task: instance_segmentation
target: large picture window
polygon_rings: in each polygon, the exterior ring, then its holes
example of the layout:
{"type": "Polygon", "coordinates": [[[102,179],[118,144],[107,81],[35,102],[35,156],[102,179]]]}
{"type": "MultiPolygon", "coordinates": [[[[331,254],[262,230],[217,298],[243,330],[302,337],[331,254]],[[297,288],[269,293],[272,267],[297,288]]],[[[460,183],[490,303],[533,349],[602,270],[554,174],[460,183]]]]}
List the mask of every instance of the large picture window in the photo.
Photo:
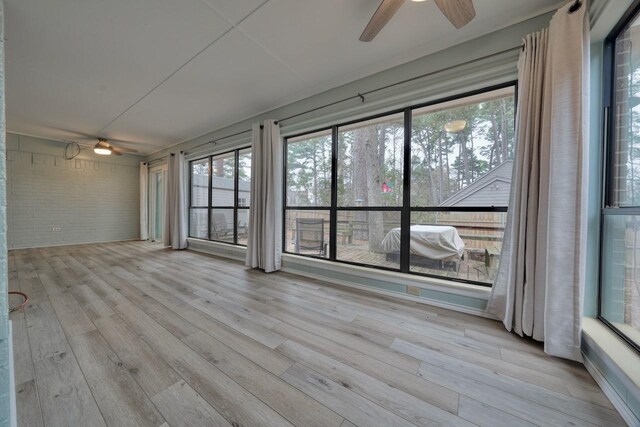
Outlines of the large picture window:
{"type": "Polygon", "coordinates": [[[196,160],[190,162],[190,198],[189,237],[242,245],[246,245],[248,233],[250,202],[251,160],[251,148],[245,148],[196,160]]]}
{"type": "Polygon", "coordinates": [[[490,286],[495,277],[500,256],[509,198],[514,142],[515,86],[509,85],[422,106],[413,107],[359,121],[336,125],[325,130],[287,138],[285,142],[286,160],[286,200],[284,210],[284,251],[305,256],[319,257],[339,262],[449,279],[490,286]]]}
{"type": "Polygon", "coordinates": [[[601,254],[599,318],[640,352],[640,101],[640,24],[640,14],[637,7],[630,11],[607,39],[605,44],[607,76],[605,93],[607,150],[604,169],[606,174],[601,226],[601,254]]]}

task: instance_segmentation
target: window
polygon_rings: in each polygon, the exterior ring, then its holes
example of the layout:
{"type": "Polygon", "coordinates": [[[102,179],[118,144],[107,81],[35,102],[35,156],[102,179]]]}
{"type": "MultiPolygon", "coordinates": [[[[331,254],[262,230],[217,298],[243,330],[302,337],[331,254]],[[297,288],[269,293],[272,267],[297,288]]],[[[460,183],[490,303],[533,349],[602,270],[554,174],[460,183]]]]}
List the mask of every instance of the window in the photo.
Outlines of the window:
{"type": "Polygon", "coordinates": [[[328,130],[305,135],[299,138],[288,138],[286,145],[286,164],[285,181],[286,193],[284,223],[284,251],[311,256],[329,258],[330,226],[331,187],[332,183],[332,130],[328,130]]]}
{"type": "Polygon", "coordinates": [[[607,110],[607,155],[605,161],[606,174],[601,224],[601,258],[599,317],[633,347],[640,351],[640,104],[640,53],[636,48],[640,43],[640,19],[637,7],[630,11],[607,39],[605,44],[607,75],[607,83],[605,105],[607,110]]]}
{"type": "Polygon", "coordinates": [[[326,258],[333,261],[461,281],[490,286],[495,277],[500,256],[509,198],[514,142],[515,87],[510,85],[423,106],[413,107],[363,120],[334,126],[327,130],[286,138],[286,187],[284,252],[326,258]]]}
{"type": "Polygon", "coordinates": [[[190,162],[190,185],[191,191],[190,198],[189,233],[190,237],[241,245],[246,245],[248,233],[251,172],[251,148],[233,151],[190,162]]]}

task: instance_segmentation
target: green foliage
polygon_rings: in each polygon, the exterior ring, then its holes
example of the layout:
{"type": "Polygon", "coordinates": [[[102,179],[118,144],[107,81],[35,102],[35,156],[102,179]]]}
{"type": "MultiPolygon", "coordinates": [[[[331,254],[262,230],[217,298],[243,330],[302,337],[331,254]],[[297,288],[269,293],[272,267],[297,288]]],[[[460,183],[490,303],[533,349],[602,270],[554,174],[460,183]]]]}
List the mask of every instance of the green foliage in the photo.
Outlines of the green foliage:
{"type": "MultiPolygon", "coordinates": [[[[514,159],[514,98],[509,96],[444,110],[413,114],[411,133],[411,206],[436,206],[507,160],[514,159]],[[462,131],[454,133],[445,131],[445,125],[455,120],[464,120],[467,124],[462,131]]],[[[339,206],[400,206],[402,202],[404,129],[402,118],[393,117],[388,120],[373,121],[361,127],[339,132],[338,146],[337,193],[339,206]],[[392,188],[392,192],[382,192],[383,182],[392,188]]],[[[289,205],[329,206],[331,201],[331,136],[327,134],[289,143],[287,150],[287,193],[289,205]]]]}

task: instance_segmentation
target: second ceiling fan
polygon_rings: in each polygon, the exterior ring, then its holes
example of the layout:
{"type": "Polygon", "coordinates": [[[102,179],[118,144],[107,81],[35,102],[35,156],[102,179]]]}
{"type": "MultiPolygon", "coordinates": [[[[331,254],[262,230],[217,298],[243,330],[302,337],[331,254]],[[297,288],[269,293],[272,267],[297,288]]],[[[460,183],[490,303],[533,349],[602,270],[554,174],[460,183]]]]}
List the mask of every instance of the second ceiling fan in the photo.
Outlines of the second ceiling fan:
{"type": "MultiPolygon", "coordinates": [[[[473,3],[473,0],[434,0],[439,9],[452,24],[457,28],[461,28],[472,20],[476,15],[473,3]]],[[[402,5],[404,4],[405,0],[383,0],[360,36],[360,41],[367,42],[371,41],[381,30],[388,22],[402,5]]],[[[420,2],[426,0],[414,0],[413,1],[420,2]]]]}

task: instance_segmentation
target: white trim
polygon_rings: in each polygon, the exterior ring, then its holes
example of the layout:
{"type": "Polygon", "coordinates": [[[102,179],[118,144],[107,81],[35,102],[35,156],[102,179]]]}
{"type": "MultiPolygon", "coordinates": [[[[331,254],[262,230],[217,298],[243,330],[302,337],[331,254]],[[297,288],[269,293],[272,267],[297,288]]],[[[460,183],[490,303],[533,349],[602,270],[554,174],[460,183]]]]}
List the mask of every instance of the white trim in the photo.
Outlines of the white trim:
{"type": "Polygon", "coordinates": [[[584,353],[582,353],[584,366],[610,401],[614,407],[629,426],[635,426],[640,425],[640,421],[630,409],[628,406],[607,380],[597,367],[584,353]]]}
{"type": "Polygon", "coordinates": [[[130,239],[125,239],[113,240],[101,241],[81,242],[47,245],[31,246],[11,247],[7,250],[15,250],[30,249],[41,248],[62,247],[79,245],[98,244],[112,243],[121,242],[140,242],[139,238],[134,238],[130,239]]]}
{"type": "Polygon", "coordinates": [[[582,344],[584,365],[625,421],[632,426],[640,426],[640,421],[626,403],[627,397],[632,398],[636,401],[640,401],[640,373],[637,353],[603,323],[597,319],[586,317],[582,320],[583,328],[582,344]],[[608,378],[601,371],[605,367],[617,381],[623,389],[618,391],[608,378]],[[602,359],[603,367],[599,366],[586,355],[585,348],[602,359]]]}
{"type": "Polygon", "coordinates": [[[187,238],[188,245],[188,249],[207,254],[229,258],[235,260],[244,262],[246,258],[246,247],[237,245],[194,238],[187,238]]]}
{"type": "Polygon", "coordinates": [[[427,277],[358,266],[317,259],[289,254],[282,254],[283,265],[290,263],[318,268],[322,268],[366,279],[385,280],[392,284],[417,287],[419,288],[479,299],[484,300],[488,300],[491,292],[490,288],[442,279],[427,277]]]}
{"type": "Polygon", "coordinates": [[[8,338],[9,360],[9,386],[10,402],[9,425],[12,427],[17,427],[17,409],[15,392],[16,388],[15,379],[15,367],[14,363],[13,340],[12,320],[8,320],[8,338]]]}

